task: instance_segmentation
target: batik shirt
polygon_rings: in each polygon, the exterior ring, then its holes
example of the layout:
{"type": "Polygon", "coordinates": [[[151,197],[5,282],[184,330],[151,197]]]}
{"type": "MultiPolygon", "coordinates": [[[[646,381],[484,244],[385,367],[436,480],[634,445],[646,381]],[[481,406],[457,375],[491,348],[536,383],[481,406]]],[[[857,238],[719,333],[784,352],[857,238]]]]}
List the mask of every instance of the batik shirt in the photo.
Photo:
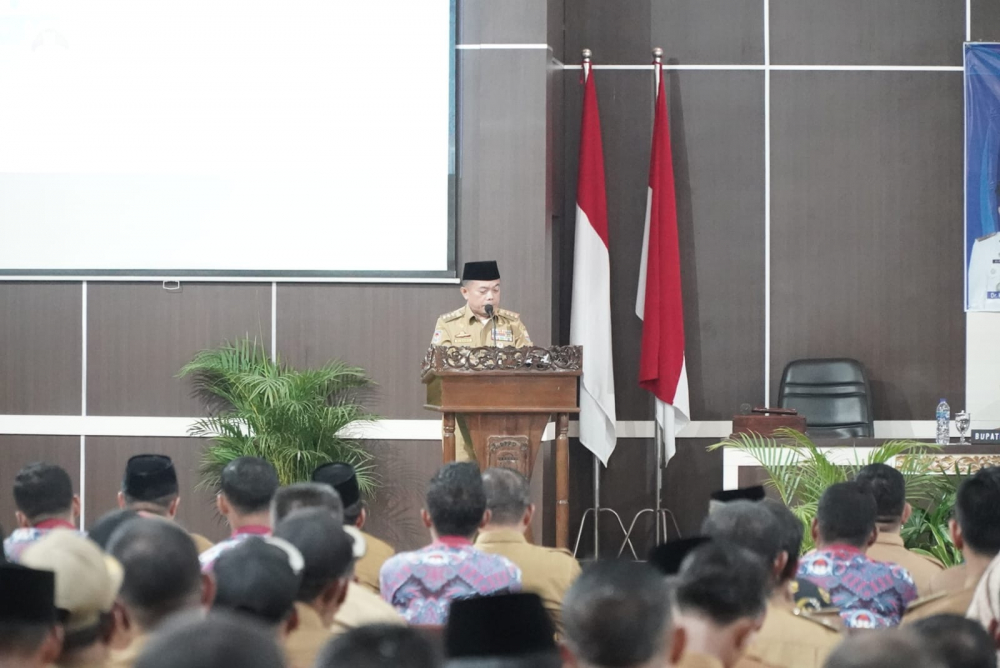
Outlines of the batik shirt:
{"type": "Polygon", "coordinates": [[[238,545],[250,537],[255,536],[263,537],[271,535],[271,530],[268,526],[249,525],[236,530],[232,534],[231,538],[220,542],[200,554],[199,557],[202,573],[209,573],[213,571],[215,563],[222,553],[238,545]]]}
{"type": "Polygon", "coordinates": [[[477,596],[521,591],[521,572],[514,564],[504,557],[483,552],[475,548],[469,540],[456,537],[443,537],[422,550],[398,554],[386,561],[380,572],[380,590],[382,597],[396,609],[411,625],[444,625],[451,601],[477,596]]]}
{"type": "Polygon", "coordinates": [[[845,545],[832,545],[810,552],[801,558],[797,577],[811,582],[830,593],[833,605],[840,609],[840,614],[847,628],[884,628],[898,625],[908,604],[917,598],[917,591],[909,572],[897,564],[873,561],[857,548],[845,545]]]}
{"type": "Polygon", "coordinates": [[[52,530],[58,528],[77,531],[77,527],[71,523],[63,520],[46,520],[32,527],[15,529],[8,538],[4,540],[3,547],[7,560],[13,563],[18,563],[23,552],[31,545],[52,530]]]}

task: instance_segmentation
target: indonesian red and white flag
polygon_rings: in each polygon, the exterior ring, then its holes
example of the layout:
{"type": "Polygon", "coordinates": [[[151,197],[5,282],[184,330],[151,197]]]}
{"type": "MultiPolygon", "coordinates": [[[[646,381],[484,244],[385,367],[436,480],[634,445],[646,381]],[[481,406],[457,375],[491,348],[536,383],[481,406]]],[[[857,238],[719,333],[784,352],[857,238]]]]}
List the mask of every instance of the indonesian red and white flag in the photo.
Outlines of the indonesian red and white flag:
{"type": "Polygon", "coordinates": [[[645,226],[637,295],[636,312],[643,324],[639,377],[640,385],[655,395],[656,421],[664,431],[667,461],[675,452],[675,436],[688,424],[690,416],[688,384],[684,352],[684,333],[679,246],[674,179],[666,98],[661,66],[658,62],[656,72],[658,80],[655,108],[645,226]]]}
{"type": "Polygon", "coordinates": [[[585,76],[577,190],[576,224],[570,334],[570,344],[583,345],[583,366],[581,382],[579,427],[581,443],[589,449],[606,465],[616,445],[616,417],[612,349],[612,336],[610,298],[610,268],[603,154],[597,99],[593,75],[586,63],[583,70],[585,76]]]}

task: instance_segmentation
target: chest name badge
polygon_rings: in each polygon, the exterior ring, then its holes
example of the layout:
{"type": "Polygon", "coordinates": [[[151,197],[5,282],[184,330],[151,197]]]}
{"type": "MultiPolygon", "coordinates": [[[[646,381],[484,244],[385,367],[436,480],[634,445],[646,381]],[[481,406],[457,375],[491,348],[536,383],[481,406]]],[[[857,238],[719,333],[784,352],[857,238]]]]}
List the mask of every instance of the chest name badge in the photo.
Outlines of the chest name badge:
{"type": "Polygon", "coordinates": [[[458,341],[472,340],[472,335],[465,332],[455,334],[454,339],[458,341]]]}

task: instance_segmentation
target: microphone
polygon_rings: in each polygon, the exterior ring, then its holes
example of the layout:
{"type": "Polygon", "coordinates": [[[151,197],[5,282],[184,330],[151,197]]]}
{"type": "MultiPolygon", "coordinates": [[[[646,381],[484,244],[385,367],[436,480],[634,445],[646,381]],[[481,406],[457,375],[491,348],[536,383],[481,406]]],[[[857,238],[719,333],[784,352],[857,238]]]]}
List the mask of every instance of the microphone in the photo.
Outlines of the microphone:
{"type": "Polygon", "coordinates": [[[485,311],[488,317],[492,320],[493,324],[493,331],[494,347],[500,347],[497,340],[496,333],[496,320],[494,316],[494,306],[491,304],[485,304],[485,311]]]}

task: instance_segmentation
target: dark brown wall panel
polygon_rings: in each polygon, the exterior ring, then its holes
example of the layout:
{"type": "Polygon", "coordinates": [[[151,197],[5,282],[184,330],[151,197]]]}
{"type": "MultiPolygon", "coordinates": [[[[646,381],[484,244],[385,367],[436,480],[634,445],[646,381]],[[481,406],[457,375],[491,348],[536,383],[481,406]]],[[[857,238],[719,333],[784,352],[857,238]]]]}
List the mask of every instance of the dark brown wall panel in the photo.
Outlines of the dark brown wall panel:
{"type": "Polygon", "coordinates": [[[295,367],[319,367],[333,357],[363,367],[378,385],[371,397],[369,407],[385,417],[434,419],[435,415],[424,410],[424,387],[420,381],[420,364],[432,338],[436,317],[460,306],[463,302],[457,286],[376,285],[362,286],[342,284],[292,285],[278,285],[277,347],[280,357],[295,367]]]}
{"type": "Polygon", "coordinates": [[[60,466],[66,470],[73,482],[74,490],[79,491],[80,453],[80,438],[71,436],[38,436],[0,435],[0,522],[5,537],[16,527],[15,516],[16,506],[13,499],[13,485],[15,476],[22,467],[33,462],[45,462],[60,466]]]}
{"type": "Polygon", "coordinates": [[[971,0],[971,41],[982,41],[987,42],[1000,40],[1000,4],[992,0],[971,0]]]}
{"type": "Polygon", "coordinates": [[[938,398],[946,395],[955,406],[964,404],[965,318],[962,309],[962,275],[954,260],[962,223],[962,73],[953,72],[777,72],[772,75],[772,253],[771,264],[772,316],[772,397],[776,396],[780,374],[786,362],[796,358],[845,356],[860,359],[868,369],[873,385],[875,420],[931,419],[938,398]]]}
{"type": "Polygon", "coordinates": [[[758,0],[654,0],[651,4],[651,46],[664,48],[664,57],[667,61],[694,64],[763,64],[763,4],[758,0]]]}
{"type": "Polygon", "coordinates": [[[117,509],[117,494],[120,490],[123,472],[129,457],[140,454],[162,454],[171,457],[177,471],[181,501],[176,521],[188,530],[201,534],[213,541],[222,540],[230,534],[224,519],[218,515],[215,505],[215,491],[201,488],[198,470],[205,441],[191,438],[125,437],[88,437],[86,441],[86,502],[88,527],[109,511],[117,509]]]}
{"type": "Polygon", "coordinates": [[[258,337],[269,351],[271,322],[271,284],[226,284],[185,282],[179,291],[165,291],[159,283],[90,284],[88,295],[88,415],[196,416],[204,413],[203,403],[193,395],[190,381],[174,378],[178,371],[200,350],[245,336],[258,337]]]}
{"type": "Polygon", "coordinates": [[[763,62],[763,5],[757,0],[630,0],[626,2],[608,2],[604,0],[566,0],[566,40],[565,63],[579,63],[581,50],[586,47],[593,50],[596,64],[641,64],[651,62],[652,47],[663,47],[665,59],[686,64],[758,64],[763,62]]]}
{"type": "Polygon", "coordinates": [[[772,64],[810,65],[961,65],[965,25],[964,3],[948,0],[770,0],[770,39],[772,64]]]}
{"type": "MultiPolygon", "coordinates": [[[[667,72],[685,304],[686,356],[694,420],[728,419],[743,401],[758,401],[763,383],[763,274],[764,270],[763,205],[763,74],[756,72],[667,72]]],[[[641,324],[634,311],[648,184],[648,161],[652,119],[652,74],[647,71],[595,71],[603,131],[612,273],[612,310],[618,420],[650,419],[652,409],[649,395],[637,386],[641,324]]],[[[578,73],[568,72],[566,86],[565,218],[561,232],[560,307],[562,340],[568,340],[572,275],[573,215],[575,208],[580,99],[578,73]]]]}
{"type": "Polygon", "coordinates": [[[52,283],[0,282],[0,414],[81,414],[81,383],[82,291],[80,283],[52,283]]]}
{"type": "Polygon", "coordinates": [[[547,3],[536,0],[504,0],[500,2],[493,0],[459,0],[458,7],[460,24],[459,29],[460,43],[518,43],[545,44],[547,39],[547,3]]]}

